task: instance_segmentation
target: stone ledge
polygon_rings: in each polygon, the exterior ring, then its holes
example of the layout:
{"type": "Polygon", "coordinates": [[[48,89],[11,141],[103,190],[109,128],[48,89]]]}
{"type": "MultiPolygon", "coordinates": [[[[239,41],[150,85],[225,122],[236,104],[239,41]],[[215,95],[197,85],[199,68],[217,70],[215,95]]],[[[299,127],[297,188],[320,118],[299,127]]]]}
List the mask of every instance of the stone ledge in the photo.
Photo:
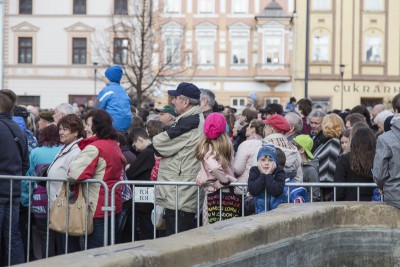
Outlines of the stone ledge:
{"type": "Polygon", "coordinates": [[[383,203],[366,202],[362,203],[348,202],[331,203],[286,204],[271,212],[242,218],[236,218],[206,226],[169,237],[148,241],[142,241],[81,252],[30,263],[29,266],[38,266],[42,267],[51,266],[142,266],[207,266],[231,258],[236,255],[250,251],[258,247],[273,246],[283,241],[297,239],[341,228],[358,229],[378,229],[387,230],[399,228],[400,220],[400,210],[383,203]]]}

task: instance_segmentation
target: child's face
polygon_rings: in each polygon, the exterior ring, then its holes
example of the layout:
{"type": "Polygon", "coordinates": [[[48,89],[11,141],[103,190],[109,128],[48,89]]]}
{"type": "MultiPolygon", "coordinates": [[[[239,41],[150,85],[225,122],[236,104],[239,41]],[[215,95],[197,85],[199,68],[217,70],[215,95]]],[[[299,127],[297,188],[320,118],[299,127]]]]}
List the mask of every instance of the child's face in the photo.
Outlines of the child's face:
{"type": "Polygon", "coordinates": [[[274,161],[271,157],[267,156],[263,156],[259,159],[258,163],[259,162],[261,166],[261,168],[263,168],[265,172],[268,172],[273,166],[274,161]]]}
{"type": "Polygon", "coordinates": [[[349,138],[348,138],[344,136],[340,139],[340,143],[341,145],[342,151],[346,151],[348,144],[349,138]]]}

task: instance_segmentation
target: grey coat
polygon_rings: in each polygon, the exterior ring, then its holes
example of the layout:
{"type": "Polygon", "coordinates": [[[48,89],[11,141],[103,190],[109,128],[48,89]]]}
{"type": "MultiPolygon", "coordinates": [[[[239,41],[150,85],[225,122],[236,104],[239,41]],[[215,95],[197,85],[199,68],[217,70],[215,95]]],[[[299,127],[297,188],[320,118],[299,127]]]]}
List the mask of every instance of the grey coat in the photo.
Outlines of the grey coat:
{"type": "MultiPolygon", "coordinates": [[[[303,162],[302,164],[303,176],[303,182],[306,183],[318,183],[319,181],[318,171],[319,167],[319,161],[314,159],[307,162],[303,162]]],[[[320,201],[320,188],[318,187],[313,187],[313,201],[320,201]]],[[[309,200],[311,196],[311,187],[306,187],[308,194],[309,200]]]]}
{"type": "Polygon", "coordinates": [[[391,131],[386,132],[379,136],[377,140],[376,151],[373,168],[373,173],[374,179],[378,185],[379,188],[383,190],[384,194],[384,200],[395,207],[400,208],[400,137],[400,114],[396,114],[392,121],[391,131]]]}

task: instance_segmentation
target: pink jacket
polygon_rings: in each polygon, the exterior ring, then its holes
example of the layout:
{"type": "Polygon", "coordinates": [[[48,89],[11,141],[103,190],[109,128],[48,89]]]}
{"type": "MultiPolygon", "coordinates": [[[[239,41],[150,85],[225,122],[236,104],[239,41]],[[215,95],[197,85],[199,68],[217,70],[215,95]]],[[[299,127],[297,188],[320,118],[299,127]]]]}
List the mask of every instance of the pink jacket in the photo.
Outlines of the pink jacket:
{"type": "MultiPolygon", "coordinates": [[[[262,145],[262,141],[261,137],[258,139],[253,139],[247,140],[241,143],[235,156],[234,164],[233,164],[235,176],[236,176],[239,182],[243,183],[247,183],[249,176],[250,169],[254,164],[254,157],[256,157],[259,149],[262,145]]],[[[241,187],[235,187],[234,191],[236,195],[241,195],[242,193],[241,187]]],[[[245,193],[246,195],[246,190],[245,193]]]]}
{"type": "Polygon", "coordinates": [[[227,167],[222,167],[220,163],[216,159],[215,154],[210,147],[204,158],[200,163],[200,170],[196,178],[196,182],[198,186],[203,186],[207,194],[213,192],[223,187],[231,182],[235,182],[238,180],[234,176],[233,169],[231,165],[227,167]]]}

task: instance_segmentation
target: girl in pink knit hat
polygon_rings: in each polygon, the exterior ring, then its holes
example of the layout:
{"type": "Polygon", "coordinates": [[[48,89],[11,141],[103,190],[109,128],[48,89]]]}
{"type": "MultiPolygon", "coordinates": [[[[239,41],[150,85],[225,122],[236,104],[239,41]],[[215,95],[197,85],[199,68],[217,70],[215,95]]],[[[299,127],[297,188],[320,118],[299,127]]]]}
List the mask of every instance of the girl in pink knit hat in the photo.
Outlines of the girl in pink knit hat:
{"type": "Polygon", "coordinates": [[[232,182],[238,181],[234,176],[233,168],[232,166],[234,153],[232,144],[226,132],[226,119],[221,113],[213,113],[207,116],[204,125],[204,135],[196,146],[196,158],[200,161],[201,167],[200,171],[197,176],[196,181],[197,185],[202,187],[206,194],[203,207],[203,225],[216,222],[220,220],[220,214],[219,207],[220,197],[222,194],[222,211],[221,218],[222,220],[241,215],[241,198],[233,194],[228,186],[232,182]]]}

